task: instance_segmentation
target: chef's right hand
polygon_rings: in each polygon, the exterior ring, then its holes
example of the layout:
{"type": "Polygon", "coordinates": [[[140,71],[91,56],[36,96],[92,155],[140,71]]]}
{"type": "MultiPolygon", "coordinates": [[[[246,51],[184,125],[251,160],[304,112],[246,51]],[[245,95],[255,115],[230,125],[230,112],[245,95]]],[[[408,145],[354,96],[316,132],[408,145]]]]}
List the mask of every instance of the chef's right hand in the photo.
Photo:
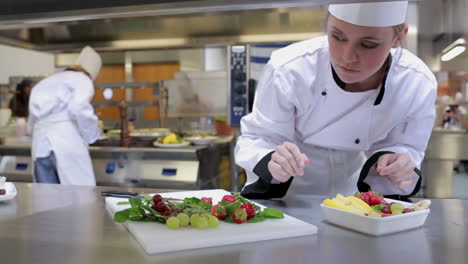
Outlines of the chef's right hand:
{"type": "Polygon", "coordinates": [[[272,155],[270,162],[268,164],[268,168],[274,179],[275,179],[281,182],[287,182],[291,176],[304,176],[304,167],[310,163],[310,161],[304,153],[302,153],[296,145],[290,142],[286,142],[282,144],[277,146],[275,151],[272,155]]]}

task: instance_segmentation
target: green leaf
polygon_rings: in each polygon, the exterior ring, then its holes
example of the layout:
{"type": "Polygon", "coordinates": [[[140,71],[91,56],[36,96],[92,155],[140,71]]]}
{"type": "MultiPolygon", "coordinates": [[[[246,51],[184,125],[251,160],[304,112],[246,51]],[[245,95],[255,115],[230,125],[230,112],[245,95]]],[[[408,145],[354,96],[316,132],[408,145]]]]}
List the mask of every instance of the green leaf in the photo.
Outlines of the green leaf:
{"type": "Polygon", "coordinates": [[[277,209],[273,208],[265,208],[263,211],[263,213],[264,217],[268,218],[279,219],[284,218],[284,216],[283,212],[277,209]]]}
{"type": "Polygon", "coordinates": [[[242,204],[240,202],[236,202],[234,203],[230,203],[224,207],[226,207],[226,209],[228,218],[229,217],[231,216],[233,211],[236,209],[240,208],[242,204]]]}
{"type": "Polygon", "coordinates": [[[130,210],[129,217],[132,218],[139,217],[143,216],[140,210],[140,208],[130,208],[130,210]]]}
{"type": "Polygon", "coordinates": [[[146,194],[143,194],[144,199],[148,202],[152,204],[153,203],[153,199],[150,195],[145,193],[146,194]]]}
{"type": "Polygon", "coordinates": [[[235,223],[231,216],[232,215],[228,215],[225,219],[223,219],[224,222],[233,223],[235,223]]]}
{"type": "Polygon", "coordinates": [[[118,202],[117,205],[130,205],[130,203],[128,202],[120,201],[122,202],[118,202]]]}
{"type": "Polygon", "coordinates": [[[142,200],[138,197],[132,197],[134,198],[129,198],[129,201],[132,208],[137,208],[142,204],[142,200]]]}
{"type": "Polygon", "coordinates": [[[371,206],[373,210],[377,212],[381,212],[382,210],[386,205],[384,204],[380,204],[372,206],[371,206]]]}
{"type": "Polygon", "coordinates": [[[268,218],[261,216],[258,215],[254,216],[254,217],[247,220],[247,223],[256,223],[265,221],[268,218]]]}
{"type": "Polygon", "coordinates": [[[184,204],[199,205],[201,201],[201,200],[195,197],[191,197],[193,198],[185,198],[183,202],[184,204]]]}
{"type": "Polygon", "coordinates": [[[128,221],[130,217],[130,213],[132,209],[130,208],[124,210],[116,212],[114,216],[114,221],[118,223],[122,223],[128,221]]]}
{"type": "Polygon", "coordinates": [[[233,203],[230,202],[222,201],[221,201],[217,204],[219,204],[225,207],[233,203]]]}

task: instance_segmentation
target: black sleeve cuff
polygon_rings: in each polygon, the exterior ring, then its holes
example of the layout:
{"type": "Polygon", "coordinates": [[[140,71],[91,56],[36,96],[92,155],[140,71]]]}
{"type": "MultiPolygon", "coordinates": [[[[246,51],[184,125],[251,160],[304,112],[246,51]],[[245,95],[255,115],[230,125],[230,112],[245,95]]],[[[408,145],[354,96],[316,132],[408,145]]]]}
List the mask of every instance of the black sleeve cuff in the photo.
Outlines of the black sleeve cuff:
{"type": "Polygon", "coordinates": [[[294,177],[291,177],[288,181],[284,183],[272,184],[273,177],[272,176],[268,169],[268,164],[274,151],[269,153],[258,162],[253,171],[259,178],[256,182],[251,184],[247,186],[242,190],[241,195],[247,198],[252,199],[262,199],[281,198],[285,196],[294,177]]]}
{"type": "MultiPolygon", "coordinates": [[[[357,185],[359,192],[366,192],[371,190],[371,187],[364,181],[367,177],[370,170],[382,155],[388,154],[392,154],[395,152],[386,151],[382,151],[373,154],[365,163],[360,173],[357,185]]],[[[418,181],[412,193],[408,195],[392,194],[383,196],[387,198],[404,201],[408,201],[410,202],[409,198],[417,193],[420,189],[422,178],[422,173],[418,168],[414,168],[415,173],[419,175],[418,181]]]]}

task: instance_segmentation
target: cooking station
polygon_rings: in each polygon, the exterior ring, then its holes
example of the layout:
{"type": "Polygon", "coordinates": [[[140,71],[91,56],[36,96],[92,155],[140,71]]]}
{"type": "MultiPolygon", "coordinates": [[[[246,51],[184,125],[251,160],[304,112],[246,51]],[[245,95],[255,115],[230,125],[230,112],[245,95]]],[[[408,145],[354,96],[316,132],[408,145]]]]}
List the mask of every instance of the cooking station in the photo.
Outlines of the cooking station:
{"type": "Polygon", "coordinates": [[[153,193],[163,191],[158,189],[146,189],[107,187],[88,187],[23,183],[15,183],[18,193],[15,199],[0,205],[0,253],[3,263],[63,263],[65,255],[67,263],[174,263],[282,263],[442,263],[466,263],[468,256],[466,249],[468,242],[468,231],[465,220],[468,216],[468,200],[432,200],[431,211],[424,226],[420,228],[391,235],[376,237],[365,235],[326,223],[320,209],[320,203],[326,197],[310,195],[291,196],[281,200],[255,200],[263,205],[277,208],[294,217],[317,226],[319,234],[302,237],[207,248],[152,255],[147,255],[137,242],[123,225],[114,223],[110,215],[105,209],[104,198],[100,196],[102,190],[112,190],[153,193]]]}
{"type": "MultiPolygon", "coordinates": [[[[170,149],[142,147],[132,147],[128,148],[107,146],[91,146],[89,149],[93,164],[97,185],[115,186],[138,187],[192,189],[218,188],[219,184],[218,170],[223,143],[204,146],[194,146],[170,149]]],[[[24,144],[22,145],[0,145],[0,156],[10,160],[2,162],[2,175],[7,177],[8,181],[32,182],[32,166],[30,145],[24,144]]]]}

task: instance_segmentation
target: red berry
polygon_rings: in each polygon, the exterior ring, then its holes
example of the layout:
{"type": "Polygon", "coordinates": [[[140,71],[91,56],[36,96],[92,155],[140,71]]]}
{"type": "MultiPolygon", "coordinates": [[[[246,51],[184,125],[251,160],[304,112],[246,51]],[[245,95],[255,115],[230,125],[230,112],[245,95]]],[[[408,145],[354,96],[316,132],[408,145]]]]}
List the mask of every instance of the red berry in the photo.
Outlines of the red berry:
{"type": "Polygon", "coordinates": [[[161,195],[157,194],[156,193],[153,197],[153,203],[156,204],[160,202],[161,200],[162,202],[162,198],[161,195]]]}
{"type": "Polygon", "coordinates": [[[369,194],[367,193],[362,193],[359,197],[359,198],[368,204],[370,204],[369,198],[369,194]]]}
{"type": "Polygon", "coordinates": [[[162,201],[161,201],[157,203],[154,207],[155,210],[159,212],[164,212],[169,210],[165,203],[162,201]]]}
{"type": "Polygon", "coordinates": [[[388,204],[383,208],[382,208],[381,212],[383,213],[390,214],[392,213],[391,210],[390,204],[389,206],[388,204]]]}
{"type": "Polygon", "coordinates": [[[255,216],[256,212],[252,204],[248,203],[243,203],[240,208],[244,208],[245,209],[247,214],[247,218],[249,219],[255,216]]]}
{"type": "Polygon", "coordinates": [[[231,195],[225,195],[222,199],[222,201],[226,202],[230,202],[232,203],[237,202],[237,198],[236,200],[235,196],[231,195]]]}
{"type": "Polygon", "coordinates": [[[201,201],[208,204],[212,204],[212,199],[211,198],[203,197],[202,199],[201,197],[201,201]]]}
{"type": "Polygon", "coordinates": [[[227,212],[225,207],[219,204],[215,205],[211,208],[211,214],[221,220],[225,219],[227,216],[227,212]]]}
{"type": "Polygon", "coordinates": [[[241,224],[246,222],[247,220],[247,214],[245,209],[243,208],[237,208],[239,209],[235,209],[232,213],[231,216],[235,223],[236,222],[237,224],[241,224]]]}

